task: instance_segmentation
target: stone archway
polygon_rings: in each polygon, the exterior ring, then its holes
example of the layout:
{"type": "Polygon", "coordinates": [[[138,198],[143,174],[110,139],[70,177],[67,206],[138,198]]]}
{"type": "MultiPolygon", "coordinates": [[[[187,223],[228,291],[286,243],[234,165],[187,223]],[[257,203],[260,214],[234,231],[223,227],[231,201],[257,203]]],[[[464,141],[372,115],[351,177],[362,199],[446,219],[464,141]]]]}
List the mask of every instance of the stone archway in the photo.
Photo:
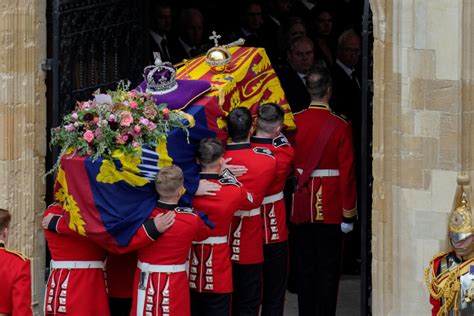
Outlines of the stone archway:
{"type": "Polygon", "coordinates": [[[373,193],[372,244],[373,260],[372,264],[373,296],[372,302],[374,315],[422,315],[429,313],[430,307],[423,277],[423,268],[436,253],[445,249],[447,220],[453,199],[457,174],[461,171],[471,172],[473,154],[472,119],[472,67],[474,35],[472,31],[473,6],[470,1],[417,1],[371,0],[374,23],[374,75],[375,89],[374,102],[373,163],[374,189],[373,193]]]}

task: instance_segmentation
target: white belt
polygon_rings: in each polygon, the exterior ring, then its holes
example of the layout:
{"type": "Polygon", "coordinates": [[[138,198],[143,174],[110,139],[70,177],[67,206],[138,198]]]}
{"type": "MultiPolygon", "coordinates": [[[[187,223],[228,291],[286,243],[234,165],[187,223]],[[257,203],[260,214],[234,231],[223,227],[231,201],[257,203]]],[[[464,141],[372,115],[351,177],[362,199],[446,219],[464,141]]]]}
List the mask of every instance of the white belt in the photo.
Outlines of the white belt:
{"type": "Polygon", "coordinates": [[[51,260],[51,265],[50,265],[52,269],[103,269],[104,267],[104,262],[102,261],[57,261],[51,260]]]}
{"type": "Polygon", "coordinates": [[[234,215],[234,216],[243,217],[250,217],[260,215],[260,208],[256,208],[248,211],[240,210],[235,212],[234,215]]]}
{"type": "Polygon", "coordinates": [[[144,315],[144,307],[145,303],[146,289],[148,281],[149,274],[150,272],[167,273],[173,273],[182,272],[186,271],[186,264],[168,265],[157,265],[145,263],[138,261],[136,266],[141,270],[140,272],[139,283],[137,297],[137,315],[144,315]]]}
{"type": "Polygon", "coordinates": [[[311,173],[311,177],[328,177],[339,176],[339,170],[337,169],[316,169],[311,173]]]}
{"type": "MultiPolygon", "coordinates": [[[[339,170],[337,169],[314,169],[310,176],[313,177],[324,177],[339,176],[339,170]]],[[[303,174],[303,169],[299,168],[297,168],[297,172],[301,175],[303,174]]]]}
{"type": "Polygon", "coordinates": [[[137,263],[137,267],[143,272],[149,272],[170,273],[174,273],[186,271],[185,264],[169,265],[157,265],[145,263],[138,261],[137,263]]]}
{"type": "Polygon", "coordinates": [[[270,196],[266,196],[263,200],[262,205],[264,204],[268,204],[273,203],[282,199],[283,199],[284,195],[283,196],[283,191],[280,192],[270,196]]]}
{"type": "Polygon", "coordinates": [[[213,236],[215,237],[210,237],[205,240],[197,242],[193,242],[193,244],[223,244],[227,243],[227,236],[213,236]]]}

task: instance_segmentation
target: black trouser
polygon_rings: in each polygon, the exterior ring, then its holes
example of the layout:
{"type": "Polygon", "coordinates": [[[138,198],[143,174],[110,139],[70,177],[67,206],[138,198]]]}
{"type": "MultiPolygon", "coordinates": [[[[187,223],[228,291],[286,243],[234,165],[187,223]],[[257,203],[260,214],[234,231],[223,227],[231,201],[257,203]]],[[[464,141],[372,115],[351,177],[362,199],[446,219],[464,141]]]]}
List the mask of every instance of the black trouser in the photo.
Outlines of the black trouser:
{"type": "Polygon", "coordinates": [[[132,298],[115,298],[109,297],[108,302],[109,300],[110,315],[113,316],[129,316],[132,306],[132,298]]]}
{"type": "Polygon", "coordinates": [[[262,264],[232,264],[233,274],[233,283],[234,291],[232,299],[232,316],[257,316],[259,312],[259,307],[261,302],[262,278],[262,264]]]}
{"type": "Polygon", "coordinates": [[[304,224],[297,225],[294,231],[297,245],[298,283],[298,308],[300,316],[313,316],[317,315],[328,316],[335,315],[337,302],[338,288],[340,272],[342,241],[342,232],[339,224],[304,224]]]}
{"type": "Polygon", "coordinates": [[[283,315],[285,295],[287,283],[288,267],[288,241],[264,245],[263,283],[262,316],[274,316],[283,315]]]}
{"type": "Polygon", "coordinates": [[[231,294],[211,293],[202,293],[191,291],[190,297],[191,299],[191,316],[223,316],[230,315],[231,298],[231,294]]]}

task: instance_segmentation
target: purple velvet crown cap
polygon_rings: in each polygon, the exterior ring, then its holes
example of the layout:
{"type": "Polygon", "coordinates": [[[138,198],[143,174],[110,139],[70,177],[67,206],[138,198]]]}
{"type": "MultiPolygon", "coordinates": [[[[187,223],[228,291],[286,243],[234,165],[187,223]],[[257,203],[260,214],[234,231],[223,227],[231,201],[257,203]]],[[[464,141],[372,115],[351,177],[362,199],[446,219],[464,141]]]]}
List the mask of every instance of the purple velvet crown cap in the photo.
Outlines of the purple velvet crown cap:
{"type": "Polygon", "coordinates": [[[176,68],[170,63],[161,61],[159,53],[154,53],[155,57],[155,65],[147,66],[144,70],[144,81],[135,89],[140,91],[150,93],[156,104],[166,103],[170,110],[182,109],[196,100],[209,91],[211,87],[210,83],[208,81],[200,80],[176,80],[176,68]]]}
{"type": "Polygon", "coordinates": [[[158,94],[165,94],[169,92],[173,91],[177,89],[176,76],[176,69],[171,63],[167,62],[162,62],[159,53],[154,53],[155,57],[155,64],[145,67],[143,76],[147,84],[147,91],[153,95],[158,94]]]}

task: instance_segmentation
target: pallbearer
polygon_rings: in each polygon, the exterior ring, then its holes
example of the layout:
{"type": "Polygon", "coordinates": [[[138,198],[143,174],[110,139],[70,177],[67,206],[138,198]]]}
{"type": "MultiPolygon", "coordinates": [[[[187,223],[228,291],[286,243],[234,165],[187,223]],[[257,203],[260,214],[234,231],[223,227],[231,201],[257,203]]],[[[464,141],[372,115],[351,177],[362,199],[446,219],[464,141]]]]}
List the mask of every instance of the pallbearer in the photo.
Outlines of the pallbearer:
{"type": "Polygon", "coordinates": [[[283,191],[286,180],[291,172],[294,155],[294,151],[287,139],[281,132],[283,126],[284,112],[277,104],[269,103],[260,106],[258,111],[256,136],[251,137],[252,148],[261,147],[271,150],[276,160],[277,172],[269,190],[262,203],[261,214],[263,221],[264,254],[263,275],[263,286],[262,315],[283,315],[284,303],[288,270],[288,230],[286,224],[286,212],[283,191]]]}
{"type": "Polygon", "coordinates": [[[225,158],[232,158],[232,164],[247,166],[248,172],[237,179],[253,194],[253,208],[244,208],[235,213],[231,233],[231,258],[233,265],[234,294],[232,299],[233,309],[232,315],[258,315],[261,298],[261,278],[263,259],[263,226],[260,208],[264,198],[267,194],[276,174],[276,161],[271,151],[264,147],[251,148],[250,137],[253,132],[251,112],[246,108],[238,107],[230,111],[227,121],[228,132],[232,142],[226,145],[225,158]]]}
{"type": "Polygon", "coordinates": [[[231,295],[233,290],[232,281],[232,271],[228,241],[228,237],[234,213],[250,204],[251,196],[228,170],[222,170],[224,163],[224,149],[220,140],[215,137],[201,140],[197,154],[197,160],[201,167],[200,177],[221,186],[220,190],[213,195],[194,197],[193,202],[194,209],[204,212],[215,225],[210,237],[200,242],[194,242],[192,247],[189,276],[190,280],[192,316],[214,315],[219,316],[230,315],[231,295]]]}

